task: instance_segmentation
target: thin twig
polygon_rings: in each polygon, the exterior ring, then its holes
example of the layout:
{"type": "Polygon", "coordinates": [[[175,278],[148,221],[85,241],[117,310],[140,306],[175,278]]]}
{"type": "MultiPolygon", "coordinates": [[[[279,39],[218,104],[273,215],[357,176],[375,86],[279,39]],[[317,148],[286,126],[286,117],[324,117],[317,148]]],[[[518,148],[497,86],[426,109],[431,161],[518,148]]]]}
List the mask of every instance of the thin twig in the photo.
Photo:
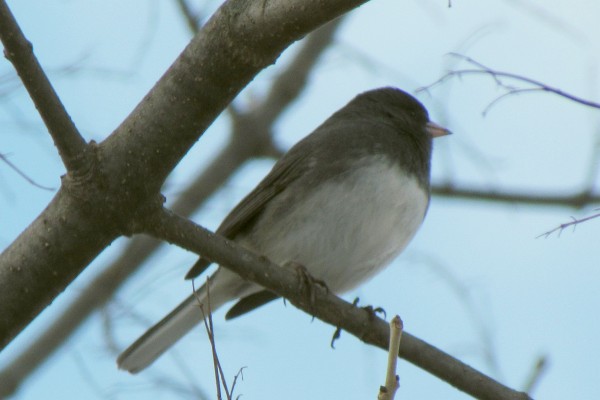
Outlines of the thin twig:
{"type": "Polygon", "coordinates": [[[489,318],[489,314],[481,311],[480,303],[480,299],[474,298],[473,290],[461,279],[453,273],[445,263],[434,257],[428,252],[424,253],[416,252],[414,258],[411,262],[416,263],[421,263],[432,270],[448,287],[462,304],[470,320],[473,327],[479,336],[481,356],[485,361],[489,371],[493,372],[494,376],[501,376],[500,371],[498,356],[496,349],[494,337],[495,331],[492,327],[494,325],[485,317],[489,318]]]}
{"type": "Polygon", "coordinates": [[[534,389],[540,381],[544,373],[547,369],[548,364],[548,360],[546,356],[540,356],[537,360],[532,370],[525,383],[523,390],[526,393],[531,394],[534,389]]]}
{"type": "Polygon", "coordinates": [[[210,342],[213,359],[213,368],[215,375],[215,379],[217,395],[217,399],[222,400],[221,391],[221,386],[219,368],[220,370],[220,364],[216,350],[212,320],[212,312],[210,304],[210,295],[209,291],[210,283],[210,277],[207,277],[206,281],[207,293],[207,299],[206,304],[207,308],[206,312],[204,308],[205,305],[197,295],[194,282],[192,279],[192,290],[198,301],[199,307],[202,313],[204,325],[210,342]]]}
{"type": "MultiPolygon", "coordinates": [[[[576,226],[581,223],[600,217],[600,213],[597,213],[590,216],[581,219],[577,219],[571,216],[572,221],[565,223],[561,224],[557,227],[553,229],[539,235],[535,238],[539,238],[543,236],[546,238],[550,236],[553,232],[559,231],[558,235],[559,237],[563,230],[573,225],[573,232],[576,226]]],[[[600,208],[598,208],[593,211],[599,211],[600,208]]]]}
{"type": "MultiPolygon", "coordinates": [[[[203,318],[204,323],[211,346],[217,390],[217,399],[222,399],[221,386],[222,386],[228,400],[232,400],[233,390],[233,386],[231,391],[229,391],[226,379],[218,355],[216,347],[216,342],[214,332],[214,328],[212,316],[212,310],[210,300],[210,277],[207,277],[206,282],[207,293],[206,300],[207,311],[205,312],[204,306],[205,304],[201,302],[197,295],[194,283],[192,280],[192,285],[193,293],[196,295],[203,318]]],[[[237,374],[234,380],[234,386],[237,379],[237,374]]]]}
{"type": "Polygon", "coordinates": [[[86,147],[86,142],[75,126],[56,93],[38,61],[33,53],[31,43],[25,38],[14,17],[4,0],[0,0],[0,38],[4,46],[4,55],[14,66],[43,120],[58,150],[63,163],[68,171],[74,171],[79,167],[86,147]]]}
{"type": "Polygon", "coordinates": [[[185,20],[188,27],[193,34],[198,33],[199,29],[199,23],[201,19],[200,15],[194,12],[186,0],[175,0],[185,20]]]}
{"type": "Polygon", "coordinates": [[[397,314],[390,322],[390,338],[388,356],[385,386],[381,386],[378,396],[378,400],[393,400],[399,385],[399,378],[396,373],[397,363],[403,328],[403,323],[400,317],[397,314]]]}
{"type": "Polygon", "coordinates": [[[239,377],[241,377],[243,381],[243,370],[247,367],[241,367],[238,372],[234,377],[231,389],[231,395],[232,397],[239,377]]]}
{"type": "Polygon", "coordinates": [[[506,90],[506,92],[492,101],[483,111],[484,116],[489,111],[491,107],[499,101],[509,96],[527,92],[539,91],[550,92],[574,102],[596,109],[600,109],[600,103],[582,98],[546,84],[540,81],[513,73],[500,71],[495,70],[467,56],[456,53],[449,53],[450,56],[459,58],[478,68],[475,69],[466,69],[450,71],[431,84],[416,90],[418,91],[426,91],[444,82],[453,77],[461,77],[467,75],[488,75],[492,77],[498,86],[506,90]],[[528,84],[534,87],[524,88],[509,85],[501,79],[504,78],[528,84]]]}
{"type": "Polygon", "coordinates": [[[56,189],[51,187],[44,186],[40,184],[39,184],[29,177],[23,172],[15,165],[11,162],[8,159],[5,154],[0,154],[0,160],[4,161],[5,163],[19,175],[28,182],[34,186],[44,190],[53,191],[57,190],[56,189]]]}

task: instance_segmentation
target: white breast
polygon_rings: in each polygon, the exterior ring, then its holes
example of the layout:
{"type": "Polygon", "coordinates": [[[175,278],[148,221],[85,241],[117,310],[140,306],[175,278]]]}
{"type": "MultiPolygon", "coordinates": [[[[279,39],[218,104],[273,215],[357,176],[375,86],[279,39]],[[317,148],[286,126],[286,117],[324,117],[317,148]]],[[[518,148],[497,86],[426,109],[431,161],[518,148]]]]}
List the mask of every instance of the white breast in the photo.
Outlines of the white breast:
{"type": "Polygon", "coordinates": [[[242,241],[280,265],[292,261],[303,264],[313,276],[324,281],[332,291],[339,293],[352,289],[382,269],[404,249],[417,231],[424,217],[428,202],[428,196],[413,177],[405,174],[395,165],[383,159],[373,159],[338,182],[329,182],[313,192],[302,204],[271,224],[261,224],[251,237],[242,241]]]}

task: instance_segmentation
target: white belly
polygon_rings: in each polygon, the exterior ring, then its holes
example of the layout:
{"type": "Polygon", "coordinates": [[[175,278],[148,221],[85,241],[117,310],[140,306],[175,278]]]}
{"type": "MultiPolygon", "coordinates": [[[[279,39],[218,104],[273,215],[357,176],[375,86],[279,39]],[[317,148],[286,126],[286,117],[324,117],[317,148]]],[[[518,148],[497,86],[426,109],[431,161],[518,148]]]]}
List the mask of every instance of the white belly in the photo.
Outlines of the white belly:
{"type": "Polygon", "coordinates": [[[296,207],[275,220],[266,215],[264,220],[276,221],[268,224],[260,223],[251,236],[242,240],[244,244],[265,255],[280,265],[293,261],[303,265],[315,278],[323,280],[333,292],[340,293],[352,289],[381,270],[405,248],[420,226],[427,208],[428,196],[414,178],[401,173],[397,166],[380,160],[365,165],[345,178],[342,182],[328,182],[320,187],[328,190],[316,190],[303,202],[303,206],[296,207]]]}

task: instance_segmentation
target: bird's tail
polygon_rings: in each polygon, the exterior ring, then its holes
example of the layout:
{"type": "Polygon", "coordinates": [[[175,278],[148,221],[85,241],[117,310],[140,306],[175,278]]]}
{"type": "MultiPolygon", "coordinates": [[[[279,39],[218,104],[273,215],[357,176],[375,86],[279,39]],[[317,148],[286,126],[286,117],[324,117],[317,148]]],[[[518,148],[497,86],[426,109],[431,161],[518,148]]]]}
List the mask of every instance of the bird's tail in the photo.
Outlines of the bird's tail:
{"type": "MultiPolygon", "coordinates": [[[[118,368],[132,373],[136,373],[146,368],[151,364],[202,320],[203,314],[199,304],[204,304],[204,312],[208,312],[208,295],[207,284],[204,285],[191,295],[164,318],[145,333],[124,351],[120,355],[117,360],[118,368]]],[[[231,299],[230,295],[222,290],[211,290],[216,288],[211,283],[210,300],[211,312],[215,310],[231,299]]]]}

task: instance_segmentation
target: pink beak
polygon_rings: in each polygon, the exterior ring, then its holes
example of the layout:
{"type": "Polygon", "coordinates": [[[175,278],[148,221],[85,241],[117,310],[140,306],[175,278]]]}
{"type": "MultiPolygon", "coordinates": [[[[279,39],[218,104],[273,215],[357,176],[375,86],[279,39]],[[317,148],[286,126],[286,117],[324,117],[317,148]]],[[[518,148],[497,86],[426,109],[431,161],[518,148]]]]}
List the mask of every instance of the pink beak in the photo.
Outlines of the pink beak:
{"type": "Polygon", "coordinates": [[[435,138],[448,135],[453,133],[451,131],[431,121],[426,124],[426,129],[432,138],[435,138]]]}

